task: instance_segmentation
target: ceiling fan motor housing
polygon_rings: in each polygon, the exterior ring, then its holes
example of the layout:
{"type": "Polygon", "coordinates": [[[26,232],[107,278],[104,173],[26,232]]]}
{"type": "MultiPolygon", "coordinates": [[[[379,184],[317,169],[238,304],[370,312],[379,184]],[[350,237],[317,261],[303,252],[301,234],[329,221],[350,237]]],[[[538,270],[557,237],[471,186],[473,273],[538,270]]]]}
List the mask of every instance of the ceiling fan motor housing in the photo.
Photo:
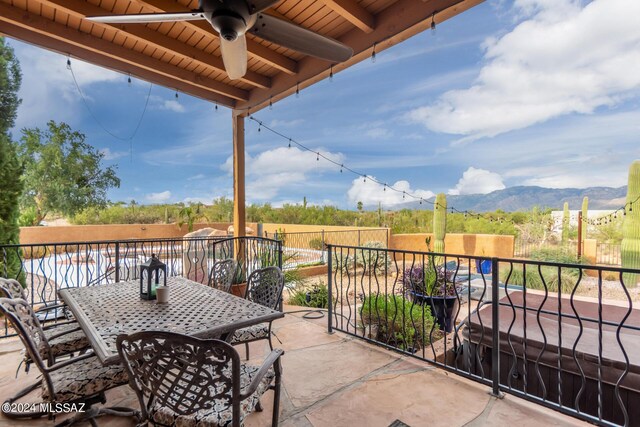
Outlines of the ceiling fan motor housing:
{"type": "Polygon", "coordinates": [[[251,15],[247,3],[243,0],[204,0],[200,3],[206,18],[220,35],[224,39],[231,42],[236,40],[238,36],[246,32],[251,15]]]}

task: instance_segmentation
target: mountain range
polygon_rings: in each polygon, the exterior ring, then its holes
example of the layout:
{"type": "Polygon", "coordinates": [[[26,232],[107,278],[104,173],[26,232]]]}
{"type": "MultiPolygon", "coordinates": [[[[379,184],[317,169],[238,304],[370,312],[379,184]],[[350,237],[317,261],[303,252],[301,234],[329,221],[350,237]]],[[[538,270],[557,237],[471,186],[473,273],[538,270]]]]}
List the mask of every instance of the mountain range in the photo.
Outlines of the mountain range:
{"type": "MultiPolygon", "coordinates": [[[[551,208],[555,210],[562,210],[564,202],[568,202],[571,210],[581,209],[582,201],[585,196],[589,198],[589,210],[604,210],[615,209],[624,205],[627,191],[627,186],[616,188],[607,187],[569,188],[558,189],[533,186],[515,186],[485,194],[457,195],[447,195],[447,205],[455,207],[459,211],[470,211],[479,212],[494,211],[498,209],[509,212],[529,210],[535,206],[542,208],[551,208]]],[[[424,208],[424,205],[420,205],[416,202],[412,208],[424,208]]],[[[435,198],[429,199],[432,203],[435,198]]]]}

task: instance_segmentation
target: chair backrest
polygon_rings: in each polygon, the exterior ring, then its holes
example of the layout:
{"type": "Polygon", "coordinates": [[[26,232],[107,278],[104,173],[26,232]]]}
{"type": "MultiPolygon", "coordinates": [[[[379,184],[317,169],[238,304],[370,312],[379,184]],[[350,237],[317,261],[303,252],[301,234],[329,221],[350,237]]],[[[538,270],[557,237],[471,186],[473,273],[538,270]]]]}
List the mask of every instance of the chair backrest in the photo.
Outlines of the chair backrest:
{"type": "Polygon", "coordinates": [[[284,286],[284,276],[279,267],[272,266],[253,271],[250,275],[247,281],[247,286],[245,298],[251,301],[276,310],[281,299],[284,286]]]}
{"type": "Polygon", "coordinates": [[[51,353],[49,344],[38,319],[29,304],[23,298],[0,298],[0,309],[4,314],[15,329],[24,345],[29,356],[42,373],[45,379],[44,383],[49,387],[50,396],[55,396],[51,381],[47,371],[46,371],[43,356],[47,359],[49,367],[54,363],[51,353]]]}
{"type": "Polygon", "coordinates": [[[178,415],[188,415],[203,410],[232,408],[234,426],[238,425],[240,412],[240,360],[238,354],[230,344],[219,340],[204,340],[176,333],[157,331],[149,331],[117,336],[117,347],[121,360],[128,373],[131,386],[137,394],[144,418],[148,419],[147,410],[155,405],[168,408],[178,415]]]}
{"type": "Polygon", "coordinates": [[[215,262],[210,271],[208,283],[210,287],[226,292],[230,292],[237,265],[237,262],[233,259],[228,259],[215,262]]]}
{"type": "Polygon", "coordinates": [[[18,281],[14,279],[0,278],[0,296],[7,298],[18,298],[27,299],[27,295],[26,290],[18,281]]]}

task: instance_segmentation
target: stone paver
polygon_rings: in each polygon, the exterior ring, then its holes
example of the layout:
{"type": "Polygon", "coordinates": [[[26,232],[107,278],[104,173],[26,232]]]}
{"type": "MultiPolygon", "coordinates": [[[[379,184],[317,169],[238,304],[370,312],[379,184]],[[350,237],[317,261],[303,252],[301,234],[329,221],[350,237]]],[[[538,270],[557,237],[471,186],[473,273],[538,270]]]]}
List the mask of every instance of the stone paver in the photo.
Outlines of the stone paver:
{"type": "MultiPolygon", "coordinates": [[[[413,427],[426,426],[540,426],[585,426],[588,424],[509,395],[501,400],[491,397],[487,387],[444,371],[421,361],[365,343],[360,340],[338,333],[330,335],[326,333],[326,320],[306,320],[302,318],[303,313],[295,313],[275,322],[273,328],[279,339],[273,338],[273,346],[285,349],[283,360],[283,386],[280,411],[280,425],[284,427],[332,427],[387,426],[397,419],[413,427]]],[[[13,379],[21,357],[21,343],[0,341],[0,401],[37,378],[37,370],[33,369],[27,376],[22,369],[17,380],[13,379]]],[[[245,421],[246,427],[265,427],[270,425],[274,393],[267,391],[262,400],[264,412],[251,414],[245,421]]],[[[137,398],[127,386],[107,392],[108,405],[138,407],[137,398]]],[[[55,423],[46,419],[13,421],[0,416],[0,427],[19,426],[32,427],[51,426],[55,423]]],[[[251,364],[259,364],[269,350],[266,340],[250,344],[251,364]]],[[[135,420],[104,416],[97,421],[101,427],[135,427],[135,420]]],[[[245,356],[243,345],[238,350],[243,360],[245,356]]],[[[60,422],[65,417],[57,417],[56,422],[60,422]]],[[[286,311],[299,308],[285,307],[286,311]]]]}

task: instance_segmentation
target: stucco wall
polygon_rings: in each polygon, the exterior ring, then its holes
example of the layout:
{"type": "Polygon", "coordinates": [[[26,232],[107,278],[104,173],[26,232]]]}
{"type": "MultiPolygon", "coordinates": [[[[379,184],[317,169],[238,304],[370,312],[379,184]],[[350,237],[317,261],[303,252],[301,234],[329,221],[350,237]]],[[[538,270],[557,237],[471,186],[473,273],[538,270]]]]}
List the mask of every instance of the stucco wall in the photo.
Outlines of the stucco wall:
{"type": "Polygon", "coordinates": [[[263,231],[267,232],[271,234],[281,229],[288,233],[299,232],[313,232],[328,231],[361,230],[379,229],[383,227],[367,227],[345,226],[312,225],[291,224],[263,223],[263,231]]]}
{"type": "MultiPolygon", "coordinates": [[[[127,224],[125,225],[99,225],[65,226],[27,227],[22,227],[20,231],[20,243],[27,244],[72,242],[95,241],[137,239],[164,238],[174,238],[181,237],[188,232],[186,224],[180,228],[175,224],[127,224]]],[[[209,227],[226,231],[230,223],[203,223],[194,225],[194,230],[209,227]]],[[[254,230],[258,229],[254,222],[246,224],[254,230]]]]}
{"type": "MultiPolygon", "coordinates": [[[[514,253],[514,236],[474,234],[458,234],[448,233],[445,237],[445,252],[449,254],[509,258],[512,258],[514,253]]],[[[421,233],[419,234],[399,234],[391,235],[390,240],[389,247],[393,249],[425,252],[427,249],[425,239],[433,235],[429,233],[421,233]]]]}

